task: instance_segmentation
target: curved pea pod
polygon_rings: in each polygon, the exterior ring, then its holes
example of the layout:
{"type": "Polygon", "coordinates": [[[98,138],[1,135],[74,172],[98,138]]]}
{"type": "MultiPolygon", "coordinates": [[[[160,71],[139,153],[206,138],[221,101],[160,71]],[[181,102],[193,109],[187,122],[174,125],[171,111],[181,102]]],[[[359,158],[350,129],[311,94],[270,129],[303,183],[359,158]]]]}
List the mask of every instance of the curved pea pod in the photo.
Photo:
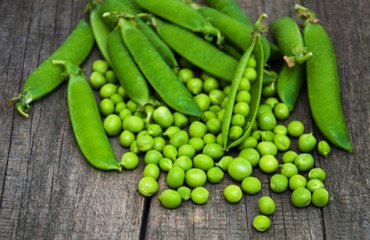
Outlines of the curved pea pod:
{"type": "Polygon", "coordinates": [[[17,101],[16,106],[17,111],[24,117],[28,117],[27,113],[30,107],[29,104],[34,101],[53,91],[57,87],[64,81],[64,77],[62,75],[64,67],[52,64],[52,60],[57,59],[64,59],[76,65],[79,65],[83,62],[90,52],[94,43],[94,37],[89,25],[85,20],[81,20],[77,26],[61,46],[39,66],[33,71],[24,84],[22,93],[21,95],[10,100],[8,106],[10,107],[14,101],[17,101]]]}
{"type": "Polygon", "coordinates": [[[224,115],[222,123],[222,137],[223,141],[224,149],[227,150],[238,145],[242,142],[249,136],[252,129],[253,123],[256,119],[258,107],[260,103],[261,97],[263,73],[263,48],[261,42],[261,33],[257,31],[263,20],[267,16],[263,14],[259,19],[255,25],[255,29],[252,40],[249,45],[247,49],[240,60],[232,81],[227,103],[225,109],[224,115]],[[251,94],[250,111],[248,115],[246,116],[245,123],[243,127],[243,133],[241,137],[235,140],[229,140],[229,134],[230,126],[238,89],[239,87],[240,81],[243,76],[244,71],[250,58],[252,54],[254,55],[256,60],[257,66],[256,65],[257,78],[251,86],[250,93],[251,94]]]}
{"type": "Polygon", "coordinates": [[[132,10],[134,14],[137,14],[143,12],[143,11],[139,5],[137,4],[135,0],[118,0],[121,2],[132,10]]]}
{"type": "Polygon", "coordinates": [[[306,61],[306,69],[308,96],[312,116],[321,133],[334,145],[351,153],[354,151],[348,134],[348,130],[343,112],[341,101],[339,77],[337,67],[336,57],[332,43],[326,31],[318,22],[315,13],[310,10],[299,5],[296,5],[296,13],[305,20],[304,33],[303,31],[304,40],[307,50],[312,52],[313,56],[306,61]]]}
{"type": "Polygon", "coordinates": [[[154,89],[163,100],[167,104],[175,110],[185,114],[198,117],[201,116],[202,112],[190,93],[178,78],[172,69],[168,66],[159,53],[150,43],[149,41],[140,30],[131,25],[127,20],[121,18],[119,22],[121,29],[121,34],[122,38],[138,66],[149,82],[154,89]]]}
{"type": "Polygon", "coordinates": [[[81,70],[76,66],[66,61],[60,60],[55,60],[54,63],[62,67],[64,66],[69,77],[67,89],[67,93],[68,107],[72,126],[75,137],[81,151],[90,164],[99,169],[104,170],[117,170],[121,171],[121,167],[116,158],[112,147],[104,130],[97,104],[94,95],[81,70]]]}
{"type": "Polygon", "coordinates": [[[107,44],[107,48],[109,56],[112,62],[112,67],[120,83],[126,91],[128,96],[133,100],[142,106],[148,103],[149,99],[149,88],[146,80],[140,71],[135,62],[131,56],[121,37],[120,29],[117,27],[110,33],[108,39],[107,44]]]}
{"type": "Polygon", "coordinates": [[[153,18],[153,24],[158,34],[173,50],[193,64],[215,76],[226,80],[231,81],[233,75],[238,63],[236,59],[223,52],[212,44],[192,32],[177,25],[160,20],[157,18],[153,18]]]}
{"type": "MultiPolygon", "coordinates": [[[[105,0],[100,9],[100,14],[107,16],[103,18],[104,20],[112,29],[117,26],[118,17],[121,15],[134,18],[136,11],[132,9],[127,5],[121,2],[123,0],[105,0]],[[110,12],[113,16],[109,17],[110,12]]],[[[137,26],[144,34],[158,51],[169,65],[174,68],[178,66],[177,61],[172,51],[167,45],[155,32],[155,31],[142,20],[139,18],[135,18],[137,26]]]]}
{"type": "Polygon", "coordinates": [[[176,0],[160,0],[162,1],[154,0],[136,0],[137,3],[143,8],[169,21],[195,32],[199,32],[205,34],[206,39],[211,40],[212,36],[216,36],[218,45],[221,45],[223,41],[223,37],[218,29],[213,26],[209,21],[198,12],[190,6],[182,1],[176,0]]]}

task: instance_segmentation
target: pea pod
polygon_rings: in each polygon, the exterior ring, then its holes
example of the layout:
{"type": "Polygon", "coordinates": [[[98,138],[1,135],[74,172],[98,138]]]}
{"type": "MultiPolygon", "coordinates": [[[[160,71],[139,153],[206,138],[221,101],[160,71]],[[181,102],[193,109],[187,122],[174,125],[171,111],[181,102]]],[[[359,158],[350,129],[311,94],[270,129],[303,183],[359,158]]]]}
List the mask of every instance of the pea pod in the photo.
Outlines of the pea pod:
{"type": "Polygon", "coordinates": [[[262,21],[267,16],[264,14],[260,16],[260,17],[256,23],[252,40],[249,45],[247,49],[240,60],[238,66],[235,71],[234,77],[231,83],[230,91],[228,97],[228,101],[226,105],[223,119],[222,124],[222,136],[224,148],[226,150],[236,146],[245,140],[250,134],[253,124],[257,115],[258,107],[260,103],[262,87],[263,69],[263,50],[261,42],[261,35],[260,30],[262,21]],[[231,122],[233,112],[240,81],[242,79],[244,71],[250,58],[253,53],[257,64],[256,69],[257,74],[257,78],[251,86],[250,94],[251,94],[250,110],[245,120],[245,123],[243,127],[243,133],[241,137],[235,140],[229,140],[229,133],[231,122]]]}
{"type": "Polygon", "coordinates": [[[75,137],[81,151],[90,164],[99,169],[104,170],[117,170],[121,171],[121,167],[116,158],[112,147],[104,130],[97,104],[94,95],[81,70],[77,66],[73,65],[69,62],[61,60],[55,60],[53,63],[65,68],[69,78],[67,90],[67,94],[68,106],[71,122],[75,137]]]}
{"type": "Polygon", "coordinates": [[[117,27],[110,33],[107,41],[107,45],[108,55],[111,60],[113,69],[120,83],[126,91],[128,96],[133,100],[142,106],[148,103],[149,99],[149,90],[147,82],[132,58],[127,48],[122,40],[119,27],[117,27]]]}
{"type": "Polygon", "coordinates": [[[238,63],[236,59],[223,52],[211,44],[194,33],[187,30],[179,26],[160,20],[157,18],[153,18],[153,24],[159,35],[174,51],[198,67],[206,71],[215,76],[226,80],[231,81],[234,72],[238,63]]]}
{"type": "Polygon", "coordinates": [[[24,84],[22,93],[21,95],[10,100],[8,106],[12,105],[13,101],[17,101],[16,106],[17,111],[24,117],[28,117],[27,113],[30,107],[29,104],[34,101],[53,91],[57,87],[65,80],[62,75],[63,71],[63,66],[54,65],[52,62],[53,59],[64,59],[76,65],[80,65],[88,55],[93,47],[94,41],[93,34],[89,25],[85,20],[81,20],[77,26],[61,46],[39,66],[33,71],[24,84]]]}
{"type": "Polygon", "coordinates": [[[119,22],[121,29],[121,36],[132,56],[143,73],[159,96],[171,107],[177,111],[185,114],[199,117],[202,113],[199,107],[190,93],[178,78],[174,72],[165,62],[157,50],[151,45],[149,41],[141,31],[133,26],[126,20],[121,18],[119,22]]]}
{"type": "Polygon", "coordinates": [[[336,58],[332,43],[326,31],[319,23],[314,12],[297,4],[295,8],[298,16],[305,19],[304,30],[303,34],[305,43],[307,50],[312,52],[313,56],[306,61],[306,69],[308,96],[312,116],[321,133],[334,145],[351,153],[354,151],[348,134],[348,130],[341,103],[339,76],[338,74],[336,58]]]}
{"type": "Polygon", "coordinates": [[[118,0],[121,2],[132,10],[134,14],[137,14],[143,12],[143,11],[139,5],[137,4],[135,0],[118,0]]]}
{"type": "Polygon", "coordinates": [[[135,0],[140,6],[149,11],[169,21],[179,25],[185,28],[195,32],[200,32],[205,34],[206,39],[212,40],[212,36],[217,36],[217,42],[220,46],[223,42],[223,38],[219,30],[213,26],[209,21],[198,12],[187,4],[181,1],[177,0],[160,0],[162,1],[154,0],[135,0]]]}

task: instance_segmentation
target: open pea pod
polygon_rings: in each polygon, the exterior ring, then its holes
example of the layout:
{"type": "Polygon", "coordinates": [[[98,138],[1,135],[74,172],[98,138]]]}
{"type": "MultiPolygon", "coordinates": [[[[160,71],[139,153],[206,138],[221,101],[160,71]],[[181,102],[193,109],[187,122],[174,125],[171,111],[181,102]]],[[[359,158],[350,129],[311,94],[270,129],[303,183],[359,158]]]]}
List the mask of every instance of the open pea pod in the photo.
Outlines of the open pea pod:
{"type": "Polygon", "coordinates": [[[222,136],[224,148],[226,150],[236,146],[245,140],[250,134],[252,127],[253,123],[256,119],[258,107],[260,103],[261,97],[262,86],[263,78],[263,64],[264,66],[263,48],[261,42],[261,34],[259,29],[262,21],[266,16],[264,13],[258,20],[254,28],[254,32],[252,40],[240,60],[232,81],[230,90],[229,97],[225,110],[224,116],[222,124],[222,136]],[[244,71],[250,58],[254,54],[257,65],[256,66],[257,77],[251,86],[250,92],[251,96],[251,101],[249,105],[250,109],[249,113],[245,119],[245,123],[243,127],[243,134],[239,138],[235,140],[231,140],[229,137],[230,126],[237,94],[240,82],[243,76],[244,71]]]}

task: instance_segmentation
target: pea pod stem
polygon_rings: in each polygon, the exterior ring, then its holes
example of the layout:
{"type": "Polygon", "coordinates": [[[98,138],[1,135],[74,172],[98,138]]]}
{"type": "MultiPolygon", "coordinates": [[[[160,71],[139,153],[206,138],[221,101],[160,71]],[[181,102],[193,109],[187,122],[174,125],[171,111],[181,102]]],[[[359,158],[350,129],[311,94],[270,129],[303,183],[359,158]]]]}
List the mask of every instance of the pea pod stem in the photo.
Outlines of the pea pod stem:
{"type": "Polygon", "coordinates": [[[283,58],[285,62],[286,62],[289,67],[293,67],[297,64],[301,64],[303,63],[312,56],[312,52],[308,52],[310,53],[307,53],[302,56],[303,55],[289,56],[284,56],[283,58]]]}

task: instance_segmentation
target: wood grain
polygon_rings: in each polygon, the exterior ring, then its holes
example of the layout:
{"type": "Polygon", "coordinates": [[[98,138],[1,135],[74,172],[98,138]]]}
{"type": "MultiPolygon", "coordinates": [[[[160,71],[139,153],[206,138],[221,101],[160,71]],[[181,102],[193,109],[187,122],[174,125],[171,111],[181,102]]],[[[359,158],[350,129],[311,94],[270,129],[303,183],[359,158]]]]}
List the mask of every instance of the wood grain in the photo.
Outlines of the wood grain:
{"type": "MultiPolygon", "coordinates": [[[[330,194],[329,204],[321,209],[312,206],[302,209],[295,208],[290,201],[290,190],[280,195],[269,191],[270,175],[263,174],[257,167],[251,174],[262,181],[262,191],[254,196],[244,195],[240,203],[228,204],[223,196],[223,189],[230,184],[239,184],[226,175],[220,184],[205,183],[211,197],[206,205],[195,205],[189,200],[176,209],[164,209],[156,197],[166,188],[166,174],[162,173],[159,180],[160,190],[152,199],[142,197],[137,190],[137,184],[141,178],[144,165],[142,160],[138,169],[132,171],[112,172],[99,171],[90,166],[81,153],[75,140],[69,119],[66,95],[66,84],[62,84],[54,92],[31,104],[30,118],[24,119],[13,108],[6,107],[8,100],[21,92],[23,84],[32,71],[64,41],[81,18],[88,18],[88,13],[82,13],[87,1],[27,0],[0,1],[0,209],[0,239],[367,239],[370,234],[369,225],[369,171],[369,128],[370,124],[369,111],[369,67],[370,19],[368,15],[369,2],[344,0],[330,1],[300,1],[282,0],[277,2],[272,0],[253,1],[237,0],[245,12],[254,22],[262,12],[268,13],[267,24],[282,16],[289,16],[300,22],[294,12],[294,4],[299,3],[315,11],[332,40],[336,51],[340,78],[342,103],[355,153],[349,154],[333,147],[328,160],[314,152],[315,166],[326,170],[327,179],[324,183],[330,194]],[[276,201],[276,211],[270,218],[272,226],[266,233],[258,233],[252,226],[253,219],[258,213],[258,199],[266,194],[276,201]]],[[[299,97],[295,111],[282,124],[295,120],[301,120],[306,127],[305,132],[312,132],[320,141],[322,137],[310,116],[306,88],[299,97]]],[[[96,47],[83,65],[87,78],[91,73],[91,62],[102,57],[96,47]]],[[[110,138],[111,142],[119,160],[127,149],[120,147],[119,138],[110,138]]],[[[297,139],[292,140],[292,149],[297,150],[297,139]]],[[[267,37],[272,40],[271,33],[266,33],[267,37]]],[[[236,156],[238,152],[233,150],[232,155],[236,156]]],[[[100,101],[96,92],[96,101],[100,101]]],[[[278,154],[279,162],[282,154],[278,154]]]]}

